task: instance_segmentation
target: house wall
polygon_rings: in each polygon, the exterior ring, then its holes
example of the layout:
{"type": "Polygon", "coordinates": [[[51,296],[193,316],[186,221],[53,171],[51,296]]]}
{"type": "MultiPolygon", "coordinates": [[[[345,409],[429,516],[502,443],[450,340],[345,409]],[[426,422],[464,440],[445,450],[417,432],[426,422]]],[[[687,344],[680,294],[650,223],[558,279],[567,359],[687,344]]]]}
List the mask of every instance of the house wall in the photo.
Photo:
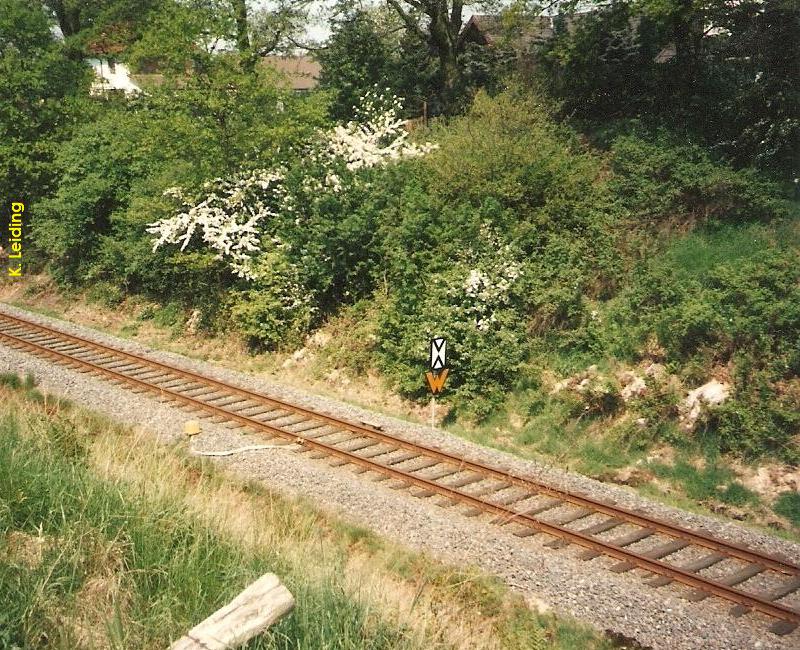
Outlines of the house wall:
{"type": "Polygon", "coordinates": [[[131,79],[129,69],[123,64],[117,63],[112,66],[107,60],[99,59],[88,59],[87,61],[91,66],[95,74],[95,80],[91,86],[90,93],[96,95],[111,90],[118,90],[129,94],[140,92],[141,88],[131,79]]]}

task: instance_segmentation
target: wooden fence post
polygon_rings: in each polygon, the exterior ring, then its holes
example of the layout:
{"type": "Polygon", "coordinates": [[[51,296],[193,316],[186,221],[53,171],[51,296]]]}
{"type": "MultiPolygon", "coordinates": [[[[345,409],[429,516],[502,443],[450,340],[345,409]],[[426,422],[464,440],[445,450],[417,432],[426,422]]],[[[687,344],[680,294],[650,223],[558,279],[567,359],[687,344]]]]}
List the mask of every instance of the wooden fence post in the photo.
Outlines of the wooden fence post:
{"type": "Polygon", "coordinates": [[[275,574],[265,574],[242,592],[232,601],[196,626],[171,646],[169,650],[228,650],[238,647],[266,629],[292,610],[294,603],[293,596],[275,574]]]}

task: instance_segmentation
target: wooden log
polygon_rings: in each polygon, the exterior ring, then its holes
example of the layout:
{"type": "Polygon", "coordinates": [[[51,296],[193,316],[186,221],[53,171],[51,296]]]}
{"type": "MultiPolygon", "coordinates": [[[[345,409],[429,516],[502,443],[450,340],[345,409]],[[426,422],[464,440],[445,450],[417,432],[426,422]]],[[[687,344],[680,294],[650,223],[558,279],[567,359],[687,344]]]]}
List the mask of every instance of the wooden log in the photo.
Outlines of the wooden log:
{"type": "Polygon", "coordinates": [[[265,630],[294,608],[294,597],[274,574],[265,574],[242,592],[232,601],[196,626],[171,646],[169,650],[228,650],[238,647],[265,630]]]}

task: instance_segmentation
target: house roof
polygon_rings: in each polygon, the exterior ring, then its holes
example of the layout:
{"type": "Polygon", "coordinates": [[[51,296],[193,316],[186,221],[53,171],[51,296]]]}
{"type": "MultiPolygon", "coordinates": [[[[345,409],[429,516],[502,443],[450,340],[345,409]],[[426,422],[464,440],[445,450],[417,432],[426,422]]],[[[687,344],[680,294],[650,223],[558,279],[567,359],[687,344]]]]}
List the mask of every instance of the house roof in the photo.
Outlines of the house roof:
{"type": "Polygon", "coordinates": [[[483,45],[491,46],[501,42],[505,39],[516,48],[526,47],[532,43],[545,41],[553,36],[553,25],[551,16],[538,16],[520,29],[510,29],[504,23],[501,15],[486,15],[474,14],[462,29],[462,37],[465,42],[473,42],[483,45]]]}
{"type": "Polygon", "coordinates": [[[321,69],[321,65],[309,56],[279,56],[271,55],[262,58],[261,64],[272,68],[285,75],[289,86],[292,90],[299,91],[310,90],[317,87],[321,69]]]}
{"type": "Polygon", "coordinates": [[[676,57],[676,47],[674,42],[670,42],[654,57],[653,61],[658,64],[666,63],[670,61],[676,57]]]}

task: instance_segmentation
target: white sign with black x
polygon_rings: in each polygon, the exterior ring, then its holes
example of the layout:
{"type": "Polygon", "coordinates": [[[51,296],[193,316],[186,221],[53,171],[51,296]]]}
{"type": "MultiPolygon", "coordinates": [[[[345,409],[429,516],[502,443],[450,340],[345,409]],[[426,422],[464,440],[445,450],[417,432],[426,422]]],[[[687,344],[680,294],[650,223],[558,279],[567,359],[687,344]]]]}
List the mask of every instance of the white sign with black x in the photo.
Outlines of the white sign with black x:
{"type": "Polygon", "coordinates": [[[430,345],[430,366],[431,370],[436,371],[444,369],[446,366],[446,351],[447,341],[442,337],[436,337],[431,340],[430,345]]]}

